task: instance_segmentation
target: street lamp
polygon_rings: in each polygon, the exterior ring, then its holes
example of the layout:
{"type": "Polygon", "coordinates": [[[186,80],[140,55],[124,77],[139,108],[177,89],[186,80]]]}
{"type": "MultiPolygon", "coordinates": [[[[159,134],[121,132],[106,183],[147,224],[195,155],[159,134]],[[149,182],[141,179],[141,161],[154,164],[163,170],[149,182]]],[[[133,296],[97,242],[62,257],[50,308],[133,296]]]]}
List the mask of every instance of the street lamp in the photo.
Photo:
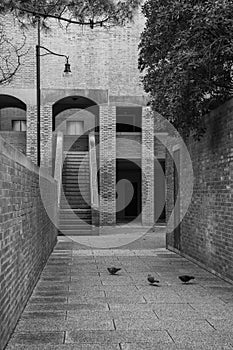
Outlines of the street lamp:
{"type": "Polygon", "coordinates": [[[37,163],[39,167],[40,165],[40,114],[41,98],[40,69],[40,57],[42,56],[49,55],[53,55],[63,57],[66,59],[65,64],[63,75],[68,77],[71,73],[70,65],[69,60],[69,56],[62,54],[57,53],[52,51],[45,47],[40,45],[40,21],[38,18],[38,43],[36,46],[36,75],[37,87],[36,85],[37,91],[37,142],[37,163]],[[45,53],[40,54],[40,49],[42,49],[46,51],[45,53]]]}
{"type": "Polygon", "coordinates": [[[40,57],[48,55],[53,55],[63,57],[67,58],[66,59],[66,61],[64,69],[64,75],[70,75],[71,72],[69,60],[69,56],[62,54],[56,53],[43,46],[39,45],[37,45],[36,48],[37,55],[40,57]],[[46,51],[46,53],[42,54],[40,53],[40,49],[42,49],[46,51]]]}

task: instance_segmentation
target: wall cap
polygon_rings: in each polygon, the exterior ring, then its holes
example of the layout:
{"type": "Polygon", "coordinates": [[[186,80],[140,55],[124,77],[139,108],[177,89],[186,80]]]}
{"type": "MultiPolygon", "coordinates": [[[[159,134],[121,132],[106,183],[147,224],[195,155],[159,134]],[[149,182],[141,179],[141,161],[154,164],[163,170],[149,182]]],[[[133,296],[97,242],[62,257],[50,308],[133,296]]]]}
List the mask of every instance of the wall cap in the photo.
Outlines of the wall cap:
{"type": "Polygon", "coordinates": [[[45,170],[41,169],[36,165],[28,158],[14,147],[8,143],[5,139],[0,136],[0,153],[12,160],[21,165],[30,171],[31,171],[46,179],[47,179],[51,182],[56,183],[56,180],[48,174],[45,170]]]}

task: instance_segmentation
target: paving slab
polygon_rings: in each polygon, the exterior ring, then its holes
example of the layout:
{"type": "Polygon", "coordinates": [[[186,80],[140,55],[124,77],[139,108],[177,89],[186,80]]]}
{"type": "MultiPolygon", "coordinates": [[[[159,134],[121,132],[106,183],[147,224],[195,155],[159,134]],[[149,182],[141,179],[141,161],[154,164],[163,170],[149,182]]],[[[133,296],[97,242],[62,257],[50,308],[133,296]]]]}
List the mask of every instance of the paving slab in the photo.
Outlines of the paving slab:
{"type": "Polygon", "coordinates": [[[137,310],[131,311],[119,309],[117,310],[100,311],[98,310],[95,311],[91,310],[92,311],[85,310],[71,311],[67,311],[67,319],[73,318],[84,319],[90,319],[90,318],[94,320],[103,319],[108,319],[112,320],[112,319],[116,320],[117,319],[128,318],[149,319],[154,320],[158,319],[157,315],[152,311],[154,310],[145,310],[139,311],[137,310]]]}
{"type": "Polygon", "coordinates": [[[30,303],[26,306],[25,311],[38,311],[47,310],[51,311],[56,310],[54,311],[67,310],[94,310],[109,310],[108,305],[105,303],[70,303],[62,304],[64,303],[57,304],[57,303],[37,304],[30,303]]]}
{"type": "Polygon", "coordinates": [[[72,330],[114,330],[115,328],[112,319],[93,319],[91,314],[89,318],[70,318],[65,320],[51,319],[33,319],[35,320],[27,319],[28,320],[21,319],[18,323],[15,330],[16,333],[25,332],[29,333],[44,332],[54,332],[72,330]]]}
{"type": "Polygon", "coordinates": [[[53,345],[49,344],[43,345],[39,344],[35,345],[28,345],[24,344],[24,345],[17,344],[17,348],[13,343],[13,345],[9,345],[7,346],[7,350],[16,350],[14,349],[21,350],[121,350],[120,345],[118,344],[106,344],[108,345],[103,344],[99,344],[95,343],[96,344],[79,344],[77,348],[77,344],[67,344],[53,345]]]}
{"type": "Polygon", "coordinates": [[[232,350],[232,346],[228,345],[223,346],[219,345],[213,345],[208,346],[208,344],[203,344],[199,343],[196,345],[187,344],[183,346],[182,344],[178,345],[179,344],[169,344],[169,349],[167,344],[161,344],[155,343],[157,344],[145,342],[140,342],[138,343],[121,343],[121,349],[124,350],[155,350],[153,349],[160,350],[232,350]]]}
{"type": "Polygon", "coordinates": [[[34,297],[33,295],[30,299],[30,303],[33,304],[40,304],[57,303],[67,303],[67,296],[59,296],[55,295],[55,296],[40,296],[34,297]]]}
{"type": "Polygon", "coordinates": [[[152,342],[134,342],[130,343],[121,343],[120,345],[122,350],[162,350],[177,350],[177,348],[175,344],[169,343],[169,347],[168,348],[168,344],[161,343],[155,342],[156,343],[152,342]]]}
{"type": "Polygon", "coordinates": [[[70,331],[66,332],[65,343],[75,343],[79,344],[86,343],[97,343],[108,344],[126,342],[130,342],[145,341],[167,343],[169,344],[173,342],[171,338],[166,331],[154,330],[146,330],[142,331],[136,330],[127,330],[119,331],[70,331]]]}
{"type": "Polygon", "coordinates": [[[153,310],[159,319],[172,319],[176,320],[185,319],[205,319],[205,315],[202,314],[195,310],[188,304],[162,304],[156,303],[158,304],[153,304],[153,310]]]}
{"type": "Polygon", "coordinates": [[[221,332],[213,330],[214,331],[209,331],[205,332],[198,330],[180,330],[174,329],[169,331],[169,333],[172,338],[177,345],[183,345],[181,346],[190,345],[188,346],[193,345],[197,346],[202,344],[203,345],[205,344],[211,346],[232,346],[233,336],[233,334],[223,330],[221,332]]]}
{"type": "Polygon", "coordinates": [[[12,348],[14,345],[17,350],[18,343],[19,344],[32,345],[47,344],[51,343],[52,344],[62,344],[64,340],[64,332],[24,332],[26,333],[20,332],[21,333],[15,332],[11,338],[9,344],[12,348]]]}
{"type": "Polygon", "coordinates": [[[51,319],[65,320],[66,318],[66,311],[43,311],[30,312],[24,311],[20,319],[31,319],[29,320],[38,319],[51,319]]]}
{"type": "Polygon", "coordinates": [[[178,255],[163,248],[157,249],[144,249],[141,244],[140,249],[133,248],[109,249],[84,249],[77,243],[63,241],[58,243],[47,264],[36,287],[31,296],[10,340],[6,350],[75,350],[147,350],[151,349],[164,350],[213,350],[233,350],[233,285],[228,283],[200,268],[192,262],[178,255]],[[194,282],[186,285],[177,278],[181,274],[193,274],[195,278],[194,282]],[[148,273],[152,273],[159,281],[159,286],[151,286],[147,280],[148,273]],[[110,275],[106,268],[110,266],[121,266],[121,271],[115,276],[110,275]]]}

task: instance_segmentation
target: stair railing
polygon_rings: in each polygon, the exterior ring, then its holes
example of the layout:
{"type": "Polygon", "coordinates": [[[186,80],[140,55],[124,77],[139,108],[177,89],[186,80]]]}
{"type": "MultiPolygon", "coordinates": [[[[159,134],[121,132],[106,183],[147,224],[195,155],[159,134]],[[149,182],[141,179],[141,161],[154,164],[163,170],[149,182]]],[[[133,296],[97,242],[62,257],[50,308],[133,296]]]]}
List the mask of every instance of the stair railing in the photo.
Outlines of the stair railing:
{"type": "Polygon", "coordinates": [[[57,195],[58,201],[58,209],[60,206],[61,191],[62,183],[62,177],[63,159],[63,132],[59,131],[57,132],[56,147],[55,164],[54,177],[57,182],[57,186],[58,196],[57,195]]]}
{"type": "Polygon", "coordinates": [[[95,136],[93,131],[89,135],[89,155],[90,175],[90,191],[91,199],[92,217],[92,221],[94,225],[98,225],[98,219],[99,199],[98,189],[97,168],[96,150],[95,143],[95,136]]]}

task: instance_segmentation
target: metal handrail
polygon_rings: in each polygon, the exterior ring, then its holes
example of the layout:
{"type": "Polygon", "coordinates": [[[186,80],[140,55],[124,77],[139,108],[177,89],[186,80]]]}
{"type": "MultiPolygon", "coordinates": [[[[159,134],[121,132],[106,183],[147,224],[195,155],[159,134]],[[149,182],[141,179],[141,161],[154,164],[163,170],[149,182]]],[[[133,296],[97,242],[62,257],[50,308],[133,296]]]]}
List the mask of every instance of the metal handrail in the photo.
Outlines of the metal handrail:
{"type": "Polygon", "coordinates": [[[59,131],[57,132],[56,148],[55,163],[54,178],[57,182],[57,186],[58,194],[57,198],[58,202],[58,209],[60,206],[61,189],[62,183],[62,176],[63,158],[63,132],[59,131]]]}

